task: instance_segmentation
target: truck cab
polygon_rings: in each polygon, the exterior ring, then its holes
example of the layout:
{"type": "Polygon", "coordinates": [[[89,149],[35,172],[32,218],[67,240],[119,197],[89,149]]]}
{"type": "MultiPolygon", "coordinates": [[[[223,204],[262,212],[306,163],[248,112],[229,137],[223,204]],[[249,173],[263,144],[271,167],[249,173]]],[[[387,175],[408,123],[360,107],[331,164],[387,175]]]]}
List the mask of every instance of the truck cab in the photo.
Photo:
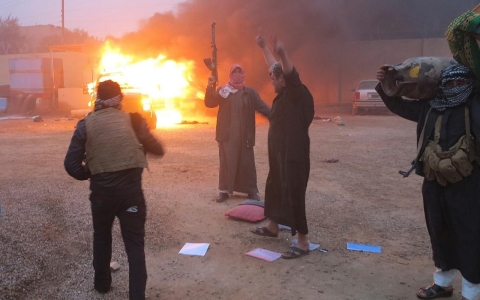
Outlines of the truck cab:
{"type": "Polygon", "coordinates": [[[117,82],[121,87],[123,95],[122,106],[122,110],[129,113],[134,112],[139,113],[146,121],[150,129],[156,129],[157,118],[155,112],[152,107],[152,102],[149,95],[141,91],[141,89],[131,86],[122,73],[118,72],[119,73],[108,73],[100,74],[92,87],[88,88],[88,92],[90,95],[90,101],[89,105],[93,110],[96,97],[96,88],[101,81],[111,80],[117,82]]]}

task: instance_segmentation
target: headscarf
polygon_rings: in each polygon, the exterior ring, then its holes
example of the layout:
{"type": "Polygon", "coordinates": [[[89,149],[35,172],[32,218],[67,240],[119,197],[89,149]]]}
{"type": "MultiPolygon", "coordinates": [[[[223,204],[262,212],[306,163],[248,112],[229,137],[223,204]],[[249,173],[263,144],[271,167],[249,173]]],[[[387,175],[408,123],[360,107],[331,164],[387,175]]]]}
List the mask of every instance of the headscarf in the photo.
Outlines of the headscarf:
{"type": "Polygon", "coordinates": [[[469,67],[477,76],[477,86],[480,86],[480,60],[480,50],[475,37],[472,35],[475,33],[480,33],[477,30],[480,23],[480,14],[470,11],[468,11],[453,20],[449,25],[445,34],[448,43],[454,59],[459,63],[469,67]]]}
{"type": "Polygon", "coordinates": [[[219,88],[219,93],[223,98],[227,98],[230,93],[235,93],[240,89],[242,89],[245,85],[245,74],[244,70],[241,65],[237,64],[235,64],[231,66],[229,73],[229,78],[230,78],[228,83],[219,88]],[[241,74],[234,74],[233,71],[237,68],[241,69],[241,74]]]}
{"type": "Polygon", "coordinates": [[[448,67],[441,72],[440,79],[441,79],[440,86],[440,92],[437,97],[429,102],[431,107],[439,111],[443,111],[447,108],[457,106],[466,102],[473,91],[475,83],[475,74],[466,66],[458,64],[455,64],[448,67]],[[446,85],[448,81],[459,80],[465,81],[469,84],[462,86],[447,87],[446,85]]]}
{"type": "Polygon", "coordinates": [[[103,100],[103,99],[98,98],[95,100],[95,104],[94,111],[97,111],[103,109],[112,107],[115,108],[120,109],[121,102],[122,98],[122,95],[118,95],[111,98],[103,100]]]}

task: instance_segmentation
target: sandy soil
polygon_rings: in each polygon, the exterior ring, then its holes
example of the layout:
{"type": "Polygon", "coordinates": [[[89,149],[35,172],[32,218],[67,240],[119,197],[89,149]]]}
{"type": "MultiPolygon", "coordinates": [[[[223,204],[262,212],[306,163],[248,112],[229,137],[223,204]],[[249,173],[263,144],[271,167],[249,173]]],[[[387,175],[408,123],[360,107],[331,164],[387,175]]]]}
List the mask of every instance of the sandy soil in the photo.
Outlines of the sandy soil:
{"type": "MultiPolygon", "coordinates": [[[[214,139],[214,124],[198,125],[183,125],[154,131],[166,147],[167,153],[163,159],[149,157],[150,171],[144,172],[144,189],[148,205],[146,249],[148,270],[147,294],[150,299],[415,299],[416,290],[432,281],[433,266],[420,193],[421,178],[414,175],[404,180],[397,172],[406,169],[415,155],[415,124],[395,116],[376,115],[372,116],[342,116],[346,126],[315,120],[310,129],[311,143],[311,172],[307,195],[307,217],[310,229],[309,240],[329,252],[315,251],[297,260],[277,260],[269,263],[243,254],[258,247],[278,252],[286,251],[292,238],[289,232],[282,232],[278,238],[263,238],[250,233],[249,229],[264,223],[254,224],[225,218],[224,213],[244,201],[245,195],[236,195],[220,205],[213,200],[217,193],[218,148],[214,139]],[[179,256],[179,251],[186,242],[210,242],[210,247],[205,257],[179,256]],[[347,241],[382,246],[382,254],[354,252],[345,249],[347,241]],[[338,163],[324,163],[327,158],[339,158],[338,163]]],[[[44,117],[44,122],[35,123],[30,119],[0,121],[0,198],[3,211],[0,224],[0,299],[127,299],[128,281],[128,267],[117,223],[114,232],[114,259],[122,266],[113,275],[113,290],[103,297],[93,291],[93,270],[91,266],[92,233],[88,197],[88,182],[80,182],[69,177],[63,169],[63,161],[76,121],[63,118],[57,121],[52,117],[44,117]]],[[[260,193],[262,199],[268,167],[266,140],[268,124],[259,124],[257,132],[256,160],[260,193]]],[[[460,299],[458,278],[453,299],[460,299]]]]}

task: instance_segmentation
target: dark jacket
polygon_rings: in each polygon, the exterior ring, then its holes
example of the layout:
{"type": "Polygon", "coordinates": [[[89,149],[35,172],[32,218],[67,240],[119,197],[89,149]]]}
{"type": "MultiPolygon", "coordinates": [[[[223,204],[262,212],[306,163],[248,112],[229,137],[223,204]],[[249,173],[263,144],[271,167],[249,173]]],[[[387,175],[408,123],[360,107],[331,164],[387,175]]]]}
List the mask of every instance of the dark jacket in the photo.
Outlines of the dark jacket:
{"type": "MultiPolygon", "coordinates": [[[[249,87],[244,87],[243,98],[246,110],[244,108],[242,118],[244,127],[246,147],[253,147],[255,144],[255,111],[257,111],[268,118],[270,113],[270,109],[261,99],[258,93],[253,89],[249,87]]],[[[219,107],[217,116],[216,133],[216,141],[221,142],[228,141],[229,135],[231,112],[230,102],[228,96],[226,99],[222,97],[209,85],[206,90],[204,103],[206,107],[211,108],[219,107]]]]}
{"type": "MultiPolygon", "coordinates": [[[[445,152],[458,141],[459,137],[465,134],[465,122],[464,105],[459,105],[458,107],[448,108],[444,112],[440,113],[433,109],[428,116],[428,120],[426,121],[427,114],[431,107],[428,100],[407,100],[400,97],[389,97],[384,91],[379,83],[376,89],[388,109],[399,116],[412,121],[417,122],[417,145],[419,144],[419,139],[425,124],[425,131],[423,140],[420,143],[424,148],[428,139],[433,140],[433,135],[436,119],[441,113],[449,117],[447,118],[444,117],[443,122],[448,122],[448,127],[443,125],[440,136],[443,137],[440,141],[440,145],[445,152]]],[[[473,94],[466,103],[469,108],[470,115],[471,133],[475,139],[478,145],[480,133],[480,94],[473,94]]],[[[417,175],[424,176],[422,163],[419,161],[416,165],[415,172],[417,175]]],[[[420,155],[424,152],[422,148],[420,155]]]]}
{"type": "MultiPolygon", "coordinates": [[[[480,220],[478,216],[480,212],[480,203],[479,199],[480,191],[480,166],[474,163],[472,171],[470,175],[455,183],[449,183],[445,186],[440,185],[436,180],[430,181],[424,180],[422,185],[423,207],[432,250],[432,256],[436,267],[443,270],[457,269],[465,279],[475,284],[480,284],[480,261],[478,257],[480,250],[480,220]]],[[[474,93],[465,103],[454,107],[450,107],[441,112],[432,109],[426,123],[431,129],[426,129],[426,138],[433,139],[434,124],[439,114],[443,115],[440,130],[439,144],[444,151],[455,144],[461,136],[465,135],[466,131],[465,116],[465,105],[469,107],[471,133],[476,139],[478,145],[480,113],[480,99],[478,94],[474,93]]],[[[388,97],[379,85],[376,89],[389,109],[401,117],[417,122],[417,141],[425,122],[427,113],[430,108],[429,101],[406,100],[399,97],[388,97]]],[[[423,176],[423,170],[420,162],[417,166],[416,173],[423,176]]]]}
{"type": "MultiPolygon", "coordinates": [[[[90,179],[90,189],[94,192],[101,194],[129,194],[141,191],[141,175],[144,168],[136,168],[113,172],[100,173],[92,176],[83,166],[83,160],[85,159],[87,134],[85,120],[83,119],[78,122],[73,135],[66,155],[64,161],[64,165],[65,169],[69,175],[78,180],[85,180],[90,179]]],[[[162,146],[151,133],[145,120],[137,113],[130,113],[132,125],[138,140],[143,145],[144,151],[160,156],[164,156],[164,150],[162,146]]]]}

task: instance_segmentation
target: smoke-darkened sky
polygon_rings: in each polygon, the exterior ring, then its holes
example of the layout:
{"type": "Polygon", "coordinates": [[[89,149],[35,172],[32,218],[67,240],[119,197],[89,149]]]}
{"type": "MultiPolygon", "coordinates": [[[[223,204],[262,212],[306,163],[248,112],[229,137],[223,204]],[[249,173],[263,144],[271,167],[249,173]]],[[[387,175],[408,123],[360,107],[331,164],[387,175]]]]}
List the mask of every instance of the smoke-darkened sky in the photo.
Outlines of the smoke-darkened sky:
{"type": "Polygon", "coordinates": [[[162,52],[175,59],[184,58],[197,62],[197,75],[206,78],[208,71],[202,65],[202,58],[210,56],[210,24],[215,21],[221,84],[226,78],[227,71],[231,64],[238,62],[246,68],[248,82],[254,86],[261,86],[268,82],[261,52],[254,43],[258,28],[262,28],[268,34],[276,33],[285,43],[288,50],[297,66],[308,66],[308,70],[333,68],[335,61],[348,54],[336,46],[339,41],[353,40],[415,38],[442,37],[448,25],[455,17],[476,6],[477,2],[469,0],[357,0],[296,0],[248,0],[236,1],[194,0],[179,4],[176,13],[158,13],[149,18],[139,30],[125,35],[118,41],[124,50],[140,57],[153,57],[162,52]]]}

